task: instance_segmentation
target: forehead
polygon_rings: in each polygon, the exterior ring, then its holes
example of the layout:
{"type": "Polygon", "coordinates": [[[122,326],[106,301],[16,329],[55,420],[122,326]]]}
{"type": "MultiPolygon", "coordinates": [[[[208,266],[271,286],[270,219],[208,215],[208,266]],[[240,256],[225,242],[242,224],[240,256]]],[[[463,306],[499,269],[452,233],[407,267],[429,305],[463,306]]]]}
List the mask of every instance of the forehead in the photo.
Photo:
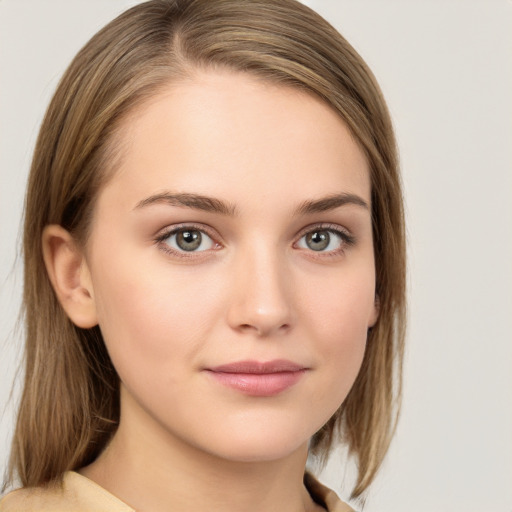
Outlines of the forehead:
{"type": "Polygon", "coordinates": [[[123,123],[118,134],[123,149],[121,164],[100,195],[117,196],[129,206],[138,203],[143,196],[163,191],[191,192],[242,201],[259,196],[259,202],[281,196],[307,193],[311,197],[337,192],[357,193],[370,202],[370,184],[367,160],[345,124],[336,112],[319,99],[296,88],[268,83],[247,74],[223,71],[198,73],[190,80],[170,84],[136,110],[123,123]]]}

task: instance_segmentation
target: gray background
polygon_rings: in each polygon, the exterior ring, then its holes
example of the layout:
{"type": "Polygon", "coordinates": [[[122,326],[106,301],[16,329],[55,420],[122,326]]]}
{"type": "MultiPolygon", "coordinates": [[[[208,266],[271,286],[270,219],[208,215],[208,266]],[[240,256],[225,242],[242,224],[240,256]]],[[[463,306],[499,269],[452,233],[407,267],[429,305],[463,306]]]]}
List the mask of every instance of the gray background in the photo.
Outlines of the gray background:
{"type": "MultiPolygon", "coordinates": [[[[382,471],[369,493],[365,512],[512,511],[512,69],[512,1],[506,0],[312,0],[305,2],[329,19],[365,58],[381,83],[395,122],[401,153],[407,203],[409,244],[410,322],[406,362],[403,414],[392,449],[382,471]]],[[[136,0],[0,0],[0,408],[0,472],[5,466],[13,421],[13,404],[8,398],[20,354],[20,338],[14,331],[21,290],[20,262],[15,263],[25,181],[36,134],[45,108],[61,74],[75,53],[95,31],[136,0]]],[[[342,465],[334,459],[320,477],[345,496],[341,487],[342,465]]],[[[349,469],[345,481],[347,486],[352,476],[349,469]]]]}

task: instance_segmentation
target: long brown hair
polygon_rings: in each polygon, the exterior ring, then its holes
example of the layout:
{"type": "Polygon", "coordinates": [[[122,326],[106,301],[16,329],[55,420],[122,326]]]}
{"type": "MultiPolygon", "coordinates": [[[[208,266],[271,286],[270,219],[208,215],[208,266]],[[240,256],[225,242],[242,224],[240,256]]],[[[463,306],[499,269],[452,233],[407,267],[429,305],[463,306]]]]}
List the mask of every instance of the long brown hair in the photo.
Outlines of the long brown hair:
{"type": "Polygon", "coordinates": [[[369,334],[363,366],[349,395],[335,415],[311,440],[312,453],[326,454],[339,437],[358,461],[358,478],[352,495],[360,495],[371,483],[388,448],[396,422],[400,393],[405,320],[405,242],[402,198],[394,136],[387,108],[375,79],[363,60],[341,35],[321,17],[295,0],[151,0],[126,11],[94,36],[76,56],[61,81],[46,114],[35,149],[26,198],[23,246],[24,262],[24,316],[26,328],[25,379],[10,461],[10,483],[17,476],[23,486],[35,486],[60,479],[65,471],[79,468],[93,461],[115,431],[119,420],[119,383],[98,328],[80,329],[67,318],[53,291],[42,258],[41,237],[44,226],[58,223],[70,231],[79,242],[85,242],[97,192],[114,170],[123,153],[115,134],[127,115],[171,81],[191,76],[196,68],[227,68],[256,75],[261,79],[306,91],[322,99],[341,116],[366,154],[371,171],[373,232],[376,269],[376,291],[380,309],[379,319],[369,334]]]}

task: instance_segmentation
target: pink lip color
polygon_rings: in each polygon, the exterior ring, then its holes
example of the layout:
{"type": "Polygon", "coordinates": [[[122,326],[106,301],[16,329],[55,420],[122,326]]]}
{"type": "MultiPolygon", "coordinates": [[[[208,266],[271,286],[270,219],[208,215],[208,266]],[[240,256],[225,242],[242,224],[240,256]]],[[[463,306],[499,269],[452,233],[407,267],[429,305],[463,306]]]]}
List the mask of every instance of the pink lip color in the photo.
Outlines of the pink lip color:
{"type": "Polygon", "coordinates": [[[217,381],[226,386],[234,389],[251,396],[274,396],[284,391],[297,383],[305,372],[307,368],[285,360],[276,360],[263,363],[255,361],[242,361],[228,364],[206,369],[217,381]]]}

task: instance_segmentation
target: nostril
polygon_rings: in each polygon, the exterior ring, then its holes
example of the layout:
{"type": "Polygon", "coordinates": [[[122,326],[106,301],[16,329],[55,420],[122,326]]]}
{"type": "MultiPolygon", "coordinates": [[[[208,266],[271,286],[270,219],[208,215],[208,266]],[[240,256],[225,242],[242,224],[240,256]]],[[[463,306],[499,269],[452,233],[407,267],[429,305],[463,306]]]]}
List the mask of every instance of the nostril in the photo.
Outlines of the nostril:
{"type": "Polygon", "coordinates": [[[259,324],[244,323],[239,325],[238,328],[241,331],[254,331],[258,335],[263,336],[267,336],[273,332],[275,333],[280,332],[284,332],[290,329],[290,323],[284,323],[280,325],[276,326],[259,324]]]}

